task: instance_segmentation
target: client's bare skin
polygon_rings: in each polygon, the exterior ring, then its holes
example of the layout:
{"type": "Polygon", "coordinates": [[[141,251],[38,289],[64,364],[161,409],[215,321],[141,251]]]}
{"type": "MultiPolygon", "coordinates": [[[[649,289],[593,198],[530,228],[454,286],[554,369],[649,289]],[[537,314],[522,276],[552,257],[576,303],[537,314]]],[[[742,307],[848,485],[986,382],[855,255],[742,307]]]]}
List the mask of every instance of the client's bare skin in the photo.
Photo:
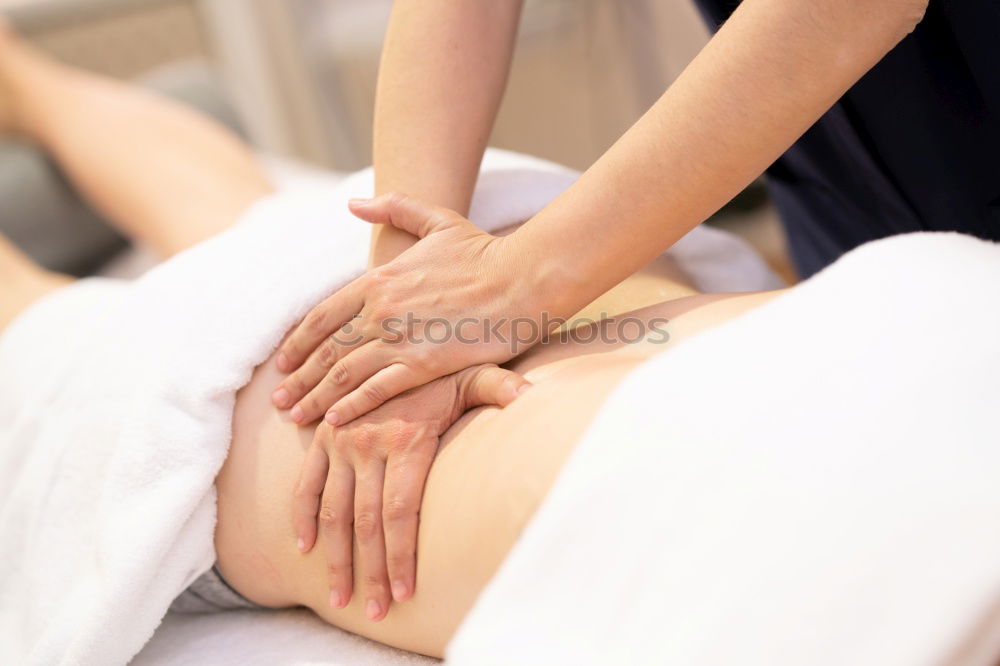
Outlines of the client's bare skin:
{"type": "MultiPolygon", "coordinates": [[[[381,623],[366,618],[369,594],[355,594],[345,609],[331,608],[326,557],[321,547],[303,555],[296,546],[292,520],[293,490],[316,427],[299,427],[271,405],[270,391],[280,379],[272,361],[262,364],[237,398],[231,452],[217,480],[218,502],[217,551],[221,570],[230,584],[252,600],[270,607],[306,606],[334,625],[398,647],[439,657],[473,601],[512,547],[607,394],[635,366],[705,328],[730,319],[775,295],[699,295],[672,261],[662,257],[587,308],[585,317],[631,312],[646,323],[669,318],[669,341],[628,344],[564,337],[514,360],[509,366],[535,385],[505,409],[481,408],[467,412],[446,433],[426,484],[421,510],[416,591],[407,602],[380,609],[381,623]]],[[[85,198],[128,235],[167,257],[230,226],[251,203],[272,191],[268,180],[248,149],[228,132],[182,107],[128,87],[57,64],[19,43],[0,23],[0,132],[17,132],[37,142],[51,153],[85,198]]],[[[0,238],[0,329],[41,296],[70,282],[70,278],[44,271],[0,238]]],[[[355,587],[366,593],[363,568],[354,572],[355,587]]],[[[443,399],[460,399],[462,391],[443,391],[443,399]]]]}

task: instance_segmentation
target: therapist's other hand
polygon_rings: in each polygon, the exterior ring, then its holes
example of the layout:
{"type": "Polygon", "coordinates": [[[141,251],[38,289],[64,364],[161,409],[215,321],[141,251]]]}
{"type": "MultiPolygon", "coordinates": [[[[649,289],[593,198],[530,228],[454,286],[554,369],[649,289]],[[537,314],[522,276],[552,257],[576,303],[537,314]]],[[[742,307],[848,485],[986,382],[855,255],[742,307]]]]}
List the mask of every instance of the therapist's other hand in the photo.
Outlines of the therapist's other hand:
{"type": "Polygon", "coordinates": [[[294,492],[293,519],[300,551],[307,552],[315,546],[319,533],[326,556],[331,607],[344,608],[353,594],[352,538],[357,540],[358,580],[367,618],[377,621],[386,617],[391,599],[400,602],[411,597],[415,588],[416,550],[419,514],[424,485],[439,445],[439,438],[466,410],[483,405],[507,406],[531,384],[519,375],[491,364],[469,368],[404,393],[341,429],[321,424],[308,451],[294,492]]]}
{"type": "Polygon", "coordinates": [[[368,272],[314,308],[285,341],[276,360],[279,370],[291,373],[274,392],[272,399],[279,408],[291,408],[291,419],[303,425],[323,416],[332,425],[344,425],[404,391],[477,364],[505,362],[537,342],[546,331],[540,331],[541,296],[517,254],[506,242],[513,237],[498,237],[485,233],[454,211],[428,205],[406,195],[390,194],[370,200],[352,200],[350,207],[355,216],[373,223],[390,224],[419,237],[420,241],[389,263],[368,272]]]}

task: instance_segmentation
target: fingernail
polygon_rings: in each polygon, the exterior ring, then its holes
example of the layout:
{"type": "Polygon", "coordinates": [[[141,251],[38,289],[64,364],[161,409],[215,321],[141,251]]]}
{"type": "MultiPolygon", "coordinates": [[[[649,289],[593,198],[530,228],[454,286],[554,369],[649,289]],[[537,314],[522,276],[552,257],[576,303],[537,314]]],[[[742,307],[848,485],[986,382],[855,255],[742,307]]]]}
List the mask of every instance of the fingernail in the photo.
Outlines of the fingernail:
{"type": "Polygon", "coordinates": [[[332,608],[337,609],[343,608],[344,605],[343,600],[338,590],[331,590],[329,603],[332,608]]]}
{"type": "Polygon", "coordinates": [[[369,203],[372,199],[362,198],[352,198],[348,201],[350,206],[363,206],[369,203]]]}
{"type": "Polygon", "coordinates": [[[298,405],[294,406],[290,413],[290,417],[294,422],[299,423],[301,422],[304,416],[302,408],[298,405]]]}
{"type": "Polygon", "coordinates": [[[297,547],[300,552],[305,552],[305,540],[301,537],[299,537],[297,541],[297,547]]]}
{"type": "Polygon", "coordinates": [[[331,411],[326,414],[326,421],[329,425],[336,426],[339,422],[339,417],[337,413],[331,411]]]}
{"type": "Polygon", "coordinates": [[[367,602],[366,610],[366,614],[369,620],[376,620],[381,613],[381,609],[380,604],[374,599],[367,602]]]}
{"type": "Polygon", "coordinates": [[[278,387],[272,395],[272,400],[277,407],[281,408],[285,408],[290,400],[290,395],[284,387],[278,387]]]}
{"type": "Polygon", "coordinates": [[[407,592],[407,588],[405,584],[401,581],[394,581],[391,586],[393,598],[397,601],[403,601],[405,596],[407,592]]]}
{"type": "Polygon", "coordinates": [[[532,387],[533,385],[529,383],[526,383],[522,385],[517,389],[517,394],[520,395],[524,393],[532,387]]]}
{"type": "Polygon", "coordinates": [[[287,357],[284,353],[279,353],[276,359],[276,365],[279,371],[284,372],[288,372],[289,368],[289,361],[287,357]]]}

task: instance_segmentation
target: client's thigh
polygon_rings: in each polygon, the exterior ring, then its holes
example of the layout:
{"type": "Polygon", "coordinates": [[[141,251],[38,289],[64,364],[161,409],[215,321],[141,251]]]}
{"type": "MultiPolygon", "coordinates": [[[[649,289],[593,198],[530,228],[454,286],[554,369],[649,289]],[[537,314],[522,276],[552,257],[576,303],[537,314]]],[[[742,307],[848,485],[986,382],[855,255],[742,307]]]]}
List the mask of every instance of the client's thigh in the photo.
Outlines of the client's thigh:
{"type": "Polygon", "coordinates": [[[609,390],[635,362],[597,358],[568,363],[538,380],[534,388],[505,410],[483,409],[465,416],[446,436],[426,486],[418,547],[417,593],[410,601],[393,606],[386,620],[376,624],[365,619],[363,601],[356,596],[345,610],[330,609],[322,542],[309,554],[299,554],[291,521],[292,489],[313,428],[300,429],[271,407],[269,393],[279,378],[270,361],[262,365],[237,400],[231,453],[217,481],[219,508],[216,542],[221,570],[232,585],[255,602],[270,606],[307,605],[332,624],[391,645],[438,656],[473,602],[500,564],[545,495],[581,432],[609,390]]]}

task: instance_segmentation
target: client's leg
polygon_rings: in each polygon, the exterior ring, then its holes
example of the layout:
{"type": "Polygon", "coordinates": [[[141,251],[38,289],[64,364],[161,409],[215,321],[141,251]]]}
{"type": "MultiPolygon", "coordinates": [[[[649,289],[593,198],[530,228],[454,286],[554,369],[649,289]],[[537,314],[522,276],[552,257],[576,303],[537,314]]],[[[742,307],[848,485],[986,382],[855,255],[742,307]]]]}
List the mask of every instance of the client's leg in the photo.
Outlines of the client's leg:
{"type": "Polygon", "coordinates": [[[176,253],[230,226],[249,205],[272,190],[266,176],[246,146],[224,128],[182,106],[142,90],[56,63],[16,38],[0,18],[0,133],[8,129],[31,136],[52,154],[88,202],[129,235],[165,255],[176,253]]]}
{"type": "Polygon", "coordinates": [[[53,290],[71,282],[72,278],[45,271],[0,235],[0,332],[25,308],[39,298],[53,290]]]}

